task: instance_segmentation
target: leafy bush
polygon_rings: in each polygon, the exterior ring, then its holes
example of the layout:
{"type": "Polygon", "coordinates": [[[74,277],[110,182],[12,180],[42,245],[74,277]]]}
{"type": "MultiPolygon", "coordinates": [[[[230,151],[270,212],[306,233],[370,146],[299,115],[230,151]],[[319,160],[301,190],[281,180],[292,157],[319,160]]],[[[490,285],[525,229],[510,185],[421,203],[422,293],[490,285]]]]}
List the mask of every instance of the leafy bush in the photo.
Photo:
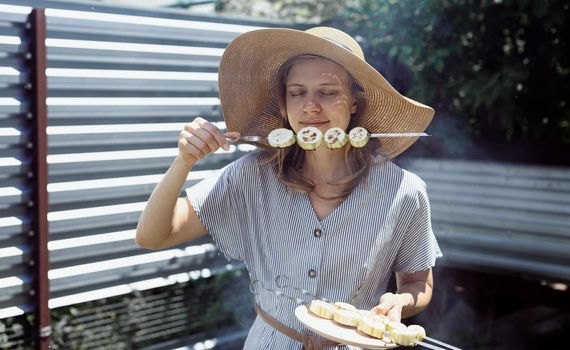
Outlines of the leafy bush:
{"type": "Polygon", "coordinates": [[[0,320],[0,349],[2,350],[6,349],[15,350],[26,350],[34,348],[33,327],[34,319],[34,315],[30,313],[23,315],[1,319],[0,320]]]}
{"type": "Polygon", "coordinates": [[[476,138],[494,142],[501,141],[570,144],[570,121],[568,72],[570,72],[567,51],[568,14],[570,5],[564,0],[537,1],[523,0],[485,1],[463,0],[392,1],[360,0],[348,2],[346,7],[331,23],[344,28],[361,39],[369,62],[385,74],[401,92],[435,107],[439,117],[456,119],[453,126],[462,128],[476,138]]]}

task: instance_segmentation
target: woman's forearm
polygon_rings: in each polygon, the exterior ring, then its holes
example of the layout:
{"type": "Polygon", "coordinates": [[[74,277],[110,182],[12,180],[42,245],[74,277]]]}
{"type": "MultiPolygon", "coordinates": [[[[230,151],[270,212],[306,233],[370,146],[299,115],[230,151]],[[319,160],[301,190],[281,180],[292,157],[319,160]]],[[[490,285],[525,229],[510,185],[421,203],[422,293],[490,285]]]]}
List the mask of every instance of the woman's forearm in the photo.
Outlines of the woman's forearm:
{"type": "Polygon", "coordinates": [[[424,310],[430,302],[432,294],[432,286],[425,281],[410,281],[401,285],[395,294],[404,300],[401,317],[406,318],[410,317],[424,310]]]}
{"type": "Polygon", "coordinates": [[[190,164],[177,157],[173,162],[164,176],[154,189],[142,214],[137,225],[136,236],[136,243],[142,247],[152,249],[161,248],[171,233],[177,229],[177,217],[175,209],[176,205],[178,199],[189,172],[194,164],[190,164]]]}
{"type": "Polygon", "coordinates": [[[390,292],[383,294],[380,299],[379,304],[372,309],[379,314],[386,315],[395,321],[399,322],[402,318],[406,318],[415,315],[427,307],[431,299],[433,287],[433,277],[431,268],[429,269],[410,273],[396,272],[397,291],[395,294],[390,292]]]}
{"type": "Polygon", "coordinates": [[[136,240],[137,244],[145,248],[154,249],[169,247],[194,239],[206,233],[207,229],[203,225],[188,199],[178,198],[189,172],[197,161],[220,149],[229,150],[229,144],[227,138],[237,138],[241,135],[237,132],[227,132],[222,134],[216,126],[199,117],[185,125],[179,136],[178,145],[179,153],[162,179],[155,188],[152,193],[137,225],[136,240]]]}

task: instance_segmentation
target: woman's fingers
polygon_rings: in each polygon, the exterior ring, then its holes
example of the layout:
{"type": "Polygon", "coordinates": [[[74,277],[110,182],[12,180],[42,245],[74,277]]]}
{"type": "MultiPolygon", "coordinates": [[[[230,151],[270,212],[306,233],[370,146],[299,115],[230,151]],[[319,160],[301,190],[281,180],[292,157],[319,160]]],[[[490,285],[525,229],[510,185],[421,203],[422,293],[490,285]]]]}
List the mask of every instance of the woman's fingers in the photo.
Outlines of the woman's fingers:
{"type": "Polygon", "coordinates": [[[197,118],[191,123],[187,125],[187,130],[197,136],[203,141],[208,144],[212,152],[216,151],[221,147],[227,150],[225,146],[229,146],[222,133],[216,126],[202,118],[197,118]]]}
{"type": "Polygon", "coordinates": [[[216,126],[208,122],[201,118],[200,119],[199,123],[203,131],[207,131],[208,135],[205,135],[208,139],[210,147],[215,149],[212,151],[217,151],[221,146],[225,151],[229,150],[229,145],[223,134],[221,132],[216,126]],[[211,136],[213,139],[209,140],[211,136]]]}
{"type": "Polygon", "coordinates": [[[212,134],[209,130],[202,128],[198,128],[200,129],[195,130],[193,134],[193,136],[199,138],[207,148],[208,153],[214,152],[216,151],[221,147],[222,147],[214,134],[212,134]]]}
{"type": "Polygon", "coordinates": [[[217,151],[221,147],[226,150],[229,150],[229,145],[223,134],[221,132],[215,125],[202,118],[196,118],[190,123],[186,124],[179,137],[179,151],[181,155],[185,160],[196,161],[203,158],[210,153],[217,151]]]}
{"type": "Polygon", "coordinates": [[[396,305],[390,309],[386,315],[391,321],[400,322],[401,322],[401,315],[402,307],[397,305],[396,305]]]}
{"type": "Polygon", "coordinates": [[[227,142],[227,139],[225,138],[236,139],[237,139],[242,135],[238,132],[227,132],[223,134],[223,135],[227,142]]]}
{"type": "Polygon", "coordinates": [[[180,133],[179,144],[178,142],[179,151],[183,157],[188,155],[196,160],[203,158],[208,154],[204,150],[206,147],[205,143],[190,133],[184,130],[180,133]]]}
{"type": "Polygon", "coordinates": [[[395,294],[391,293],[385,293],[380,299],[380,303],[371,310],[377,314],[378,314],[387,316],[390,320],[398,322],[402,321],[401,320],[401,314],[403,305],[401,305],[400,300],[395,294]]]}
{"type": "Polygon", "coordinates": [[[373,312],[380,315],[384,315],[388,317],[391,321],[400,322],[401,320],[401,315],[402,307],[398,305],[390,304],[385,303],[377,306],[372,309],[373,312]]]}

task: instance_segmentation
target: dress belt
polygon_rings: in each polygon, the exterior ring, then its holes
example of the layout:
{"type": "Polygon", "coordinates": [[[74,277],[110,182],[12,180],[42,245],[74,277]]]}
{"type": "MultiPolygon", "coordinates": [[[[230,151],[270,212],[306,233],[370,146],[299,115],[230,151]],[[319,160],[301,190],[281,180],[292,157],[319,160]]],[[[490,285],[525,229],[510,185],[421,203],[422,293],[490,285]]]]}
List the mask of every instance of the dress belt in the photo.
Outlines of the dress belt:
{"type": "Polygon", "coordinates": [[[267,313],[256,304],[255,309],[256,313],[268,324],[280,332],[293,339],[302,343],[303,345],[303,350],[322,350],[326,347],[333,346],[337,346],[341,344],[333,341],[327,340],[321,337],[307,334],[303,334],[294,329],[288,327],[267,313]]]}

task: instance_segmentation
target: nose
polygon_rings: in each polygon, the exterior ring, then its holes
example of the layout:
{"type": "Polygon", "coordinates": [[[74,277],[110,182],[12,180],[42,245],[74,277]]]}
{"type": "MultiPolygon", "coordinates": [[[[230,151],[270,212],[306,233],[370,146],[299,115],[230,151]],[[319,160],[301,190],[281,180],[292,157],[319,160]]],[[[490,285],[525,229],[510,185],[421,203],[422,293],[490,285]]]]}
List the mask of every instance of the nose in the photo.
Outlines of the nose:
{"type": "Polygon", "coordinates": [[[303,111],[306,113],[317,113],[321,111],[321,107],[319,103],[312,98],[309,97],[304,103],[303,107],[303,111]]]}

